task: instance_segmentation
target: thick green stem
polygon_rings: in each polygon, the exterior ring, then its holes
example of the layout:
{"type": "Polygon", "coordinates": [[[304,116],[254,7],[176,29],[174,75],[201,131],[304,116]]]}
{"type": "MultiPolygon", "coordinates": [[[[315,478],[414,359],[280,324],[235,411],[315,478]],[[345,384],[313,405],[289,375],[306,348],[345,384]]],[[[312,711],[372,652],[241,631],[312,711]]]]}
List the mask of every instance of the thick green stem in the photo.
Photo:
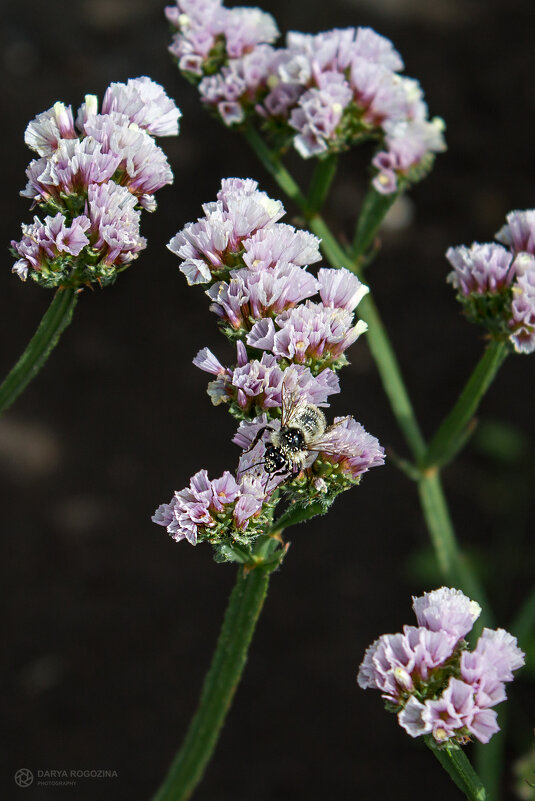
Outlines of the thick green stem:
{"type": "Polygon", "coordinates": [[[360,214],[358,220],[352,247],[352,256],[356,263],[360,264],[365,254],[372,244],[383,221],[387,213],[399,195],[401,193],[397,192],[386,194],[380,194],[371,184],[362,205],[360,214]]]}
{"type": "Polygon", "coordinates": [[[5,379],[0,388],[0,413],[7,409],[23,391],[30,381],[35,377],[46,361],[52,350],[57,343],[63,331],[71,321],[73,311],[77,301],[77,290],[70,288],[57,291],[35,334],[22,355],[5,379]]]}
{"type": "Polygon", "coordinates": [[[424,739],[429,748],[434,754],[442,766],[448,773],[454,782],[470,801],[488,801],[488,795],[486,790],[479,777],[473,768],[460,746],[452,743],[448,743],[439,747],[435,742],[431,735],[426,735],[424,739]]]}
{"type": "MultiPolygon", "coordinates": [[[[213,752],[247,660],[248,649],[266,596],[270,574],[273,569],[260,564],[251,569],[239,567],[236,584],[230,597],[216,649],[204,683],[198,709],[191,723],[181,748],[172,764],[167,776],[152,801],[182,801],[189,798],[202,777],[213,752]]],[[[271,538],[263,538],[254,552],[256,556],[268,556],[278,543],[271,538]]]]}
{"type": "Polygon", "coordinates": [[[470,377],[453,409],[443,421],[429,445],[423,461],[423,467],[440,466],[448,463],[460,449],[466,440],[468,427],[484,395],[494,379],[499,368],[508,354],[508,344],[500,341],[490,341],[482,357],[470,377]]]}
{"type": "Polygon", "coordinates": [[[324,158],[318,159],[311,182],[307,199],[307,205],[310,212],[315,212],[320,210],[323,206],[336,173],[338,164],[338,156],[335,154],[330,154],[324,158]]]}

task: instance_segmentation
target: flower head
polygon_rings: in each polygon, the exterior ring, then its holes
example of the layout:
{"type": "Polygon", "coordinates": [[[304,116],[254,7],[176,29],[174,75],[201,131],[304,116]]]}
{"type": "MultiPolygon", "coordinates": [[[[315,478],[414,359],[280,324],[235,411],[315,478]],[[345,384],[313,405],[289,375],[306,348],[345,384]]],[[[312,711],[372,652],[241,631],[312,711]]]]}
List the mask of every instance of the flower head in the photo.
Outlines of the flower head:
{"type": "Polygon", "coordinates": [[[306,304],[291,308],[276,317],[274,322],[270,319],[266,325],[263,320],[255,324],[247,337],[247,343],[253,347],[270,351],[278,358],[301,364],[306,364],[316,369],[331,366],[343,356],[344,352],[367,328],[366,322],[360,321],[353,325],[353,314],[345,309],[335,308],[307,301],[306,304]]]}
{"type": "Polygon", "coordinates": [[[397,715],[400,724],[412,738],[431,733],[438,744],[451,740],[463,743],[474,737],[485,744],[499,729],[493,707],[505,699],[504,683],[513,680],[513,671],[524,665],[524,656],[514,637],[504,630],[484,630],[473,651],[468,650],[464,638],[481,612],[479,605],[465,596],[460,590],[444,587],[412,600],[420,627],[405,626],[403,634],[383,635],[367,649],[357,677],[360,687],[379,689],[397,715]]]}
{"type": "Polygon", "coordinates": [[[236,266],[236,259],[243,247],[243,241],[261,230],[274,224],[285,212],[281,202],[269,199],[265,192],[258,191],[256,182],[251,180],[229,179],[222,182],[222,187],[217,196],[217,201],[203,205],[205,216],[198,219],[196,223],[189,223],[171,239],[167,247],[184,261],[180,268],[185,275],[190,285],[201,283],[210,283],[214,276],[225,275],[230,266],[236,266]]]}
{"type": "Polygon", "coordinates": [[[345,351],[366,329],[366,324],[353,318],[355,308],[368,290],[348,270],[320,269],[317,279],[308,269],[308,264],[319,260],[319,239],[278,221],[284,211],[281,203],[268,197],[252,179],[224,179],[215,201],[203,205],[204,216],[177,233],[168,246],[181,260],[180,268],[190,285],[199,284],[209,287],[205,290],[223,333],[236,345],[235,364],[223,365],[207,347],[199,351],[192,363],[213,377],[206,388],[213,405],[224,405],[241,423],[233,441],[242,449],[235,478],[240,493],[233,498],[234,506],[220,510],[217,499],[200,503],[191,486],[157,511],[154,519],[179,539],[206,539],[216,546],[218,558],[243,560],[243,550],[236,554],[235,543],[248,549],[282,497],[306,507],[317,501],[325,510],[340,493],[359,483],[362,473],[384,462],[384,449],[353,417],[338,418],[329,426],[320,407],[328,406],[329,396],[340,391],[337,372],[346,362],[345,351]]]}
{"type": "Polygon", "coordinates": [[[370,468],[384,464],[385,456],[384,449],[375,437],[367,432],[361,424],[350,417],[335,417],[333,425],[323,436],[320,442],[315,445],[319,450],[319,459],[332,470],[355,481],[359,480],[362,474],[367,472],[370,468]]]}
{"type": "Polygon", "coordinates": [[[127,116],[130,121],[153,136],[165,136],[178,135],[181,112],[167,95],[161,86],[144,76],[136,79],[129,79],[126,84],[118,83],[111,83],[105,93],[102,105],[102,114],[108,114],[112,112],[118,112],[127,116]]]}
{"type": "Polygon", "coordinates": [[[157,524],[164,526],[175,541],[187,540],[192,545],[207,540],[215,546],[225,542],[248,542],[265,528],[270,510],[269,500],[272,489],[268,492],[265,484],[257,477],[245,473],[237,479],[226,470],[220,478],[209,480],[207,470],[201,470],[193,476],[188,487],[176,492],[169,503],[160,505],[156,510],[151,520],[157,524]]]}
{"type": "Polygon", "coordinates": [[[481,613],[481,608],[478,603],[469,599],[459,590],[443,587],[430,593],[426,593],[422,596],[413,598],[413,609],[420,625],[432,631],[446,631],[457,640],[461,639],[471,630],[474,623],[481,613]]]}
{"type": "Polygon", "coordinates": [[[522,211],[512,211],[506,216],[507,222],[497,233],[496,238],[498,241],[503,243],[515,253],[522,252],[526,252],[535,255],[535,209],[522,211]]]}
{"type": "Polygon", "coordinates": [[[446,256],[453,268],[447,279],[457,291],[457,296],[469,320],[484,325],[493,338],[509,341],[517,353],[532,353],[535,348],[535,210],[510,212],[507,216],[507,223],[495,236],[503,244],[487,243],[483,244],[475,243],[470,247],[460,246],[448,249],[446,256]]]}
{"type": "Polygon", "coordinates": [[[46,287],[77,287],[96,280],[101,286],[115,281],[117,273],[133,260],[147,243],[139,233],[140,209],[155,210],[154,192],[174,180],[164,152],[155,144],[153,137],[177,134],[180,112],[161,87],[146,77],[128,80],[127,84],[112,83],[105,94],[101,114],[95,96],[88,95],[78,112],[75,124],[72,109],[59,102],[33,120],[26,129],[25,141],[40,157],[32,161],[27,170],[28,186],[20,193],[48,213],[43,223],[36,217],[32,226],[23,226],[23,239],[12,243],[13,253],[18,259],[12,270],[24,280],[29,277],[46,287]]]}
{"type": "Polygon", "coordinates": [[[292,32],[287,35],[285,45],[277,48],[272,45],[278,34],[274,19],[258,9],[227,8],[218,0],[177,0],[176,7],[166,8],[166,14],[175,31],[170,51],[187,78],[197,84],[202,102],[229,127],[238,126],[254,117],[259,121],[268,138],[273,137],[276,144],[289,140],[304,159],[343,151],[370,138],[378,143],[377,154],[372,163],[376,171],[374,185],[380,193],[393,193],[422,178],[431,167],[435,154],[444,150],[444,123],[440,118],[429,119],[422,91],[417,81],[402,76],[403,60],[389,39],[366,27],[331,30],[314,35],[292,32]]]}

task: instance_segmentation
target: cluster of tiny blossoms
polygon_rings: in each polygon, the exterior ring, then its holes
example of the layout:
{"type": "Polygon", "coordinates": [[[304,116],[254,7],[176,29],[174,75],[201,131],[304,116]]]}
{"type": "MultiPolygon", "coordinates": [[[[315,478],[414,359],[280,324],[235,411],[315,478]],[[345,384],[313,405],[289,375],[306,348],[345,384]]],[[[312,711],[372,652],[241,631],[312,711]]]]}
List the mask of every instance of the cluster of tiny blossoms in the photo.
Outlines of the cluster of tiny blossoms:
{"type": "Polygon", "coordinates": [[[146,240],[139,234],[140,208],[152,211],[156,208],[154,193],[174,179],[164,152],[156,145],[153,137],[177,135],[180,111],[160,86],[145,76],[122,83],[112,83],[105,92],[100,113],[96,96],[87,95],[74,120],[72,108],[59,102],[35,118],[26,129],[25,142],[40,157],[31,161],[26,171],[28,182],[21,195],[30,199],[46,215],[43,220],[36,216],[31,224],[22,226],[23,236],[19,242],[12,241],[12,253],[18,259],[12,270],[24,281],[29,276],[44,287],[76,287],[96,280],[101,285],[109,284],[146,246],[146,240]]]}
{"type": "Polygon", "coordinates": [[[309,503],[318,499],[327,507],[337,494],[359,482],[362,473],[384,461],[383,448],[353,417],[337,418],[332,426],[322,426],[321,437],[306,442],[306,453],[298,464],[285,461],[281,469],[267,470],[265,457],[285,422],[283,407],[312,405],[318,418],[324,419],[316,407],[328,405],[328,396],[339,391],[338,369],[347,363],[345,351],[366,329],[366,323],[354,320],[354,310],[368,289],[346,269],[320,269],[316,277],[306,267],[320,259],[318,238],[278,221],[285,214],[282,204],[258,190],[255,180],[224,179],[216,201],[203,206],[204,216],[177,233],[167,247],[181,259],[180,268],[190,285],[203,285],[223,333],[236,345],[236,363],[226,368],[207,347],[198,352],[193,364],[214,376],[207,389],[214,405],[225,404],[241,424],[233,441],[242,449],[235,478],[229,472],[211,482],[205,470],[192,477],[189,487],[175,494],[170,503],[161,505],[153,518],[177,540],[185,539],[194,544],[205,539],[216,545],[248,544],[269,526],[282,490],[291,502],[309,503]]]}
{"type": "Polygon", "coordinates": [[[462,246],[450,248],[445,255],[454,269],[447,278],[456,290],[469,320],[483,324],[494,339],[508,339],[517,353],[532,353],[535,349],[535,210],[513,211],[507,215],[507,222],[494,237],[502,244],[490,243],[473,243],[470,247],[462,246]]]}
{"type": "Polygon", "coordinates": [[[445,149],[443,137],[444,122],[438,117],[430,120],[419,82],[398,74],[404,67],[401,57],[388,39],[367,28],[337,29],[315,35],[292,32],[287,35],[286,47],[274,48],[272,44],[278,36],[277,25],[270,15],[257,8],[226,9],[220,0],[178,0],[165,10],[174,32],[170,51],[184,75],[198,86],[202,102],[216,113],[227,126],[242,125],[255,117],[277,146],[284,147],[291,142],[304,158],[343,151],[368,138],[379,143],[373,162],[376,173],[373,184],[380,193],[389,194],[421,178],[432,166],[434,154],[445,149]]]}
{"type": "Polygon", "coordinates": [[[479,605],[465,596],[461,591],[444,587],[412,600],[419,627],[404,626],[403,633],[383,635],[368,648],[356,679],[361,687],[380,689],[388,710],[397,713],[399,723],[413,738],[430,733],[438,744],[453,740],[461,744],[474,737],[486,744],[499,729],[493,707],[506,699],[505,684],[513,679],[513,672],[524,665],[524,656],[514,637],[503,629],[484,629],[474,649],[470,651],[464,638],[481,612],[479,605]]]}

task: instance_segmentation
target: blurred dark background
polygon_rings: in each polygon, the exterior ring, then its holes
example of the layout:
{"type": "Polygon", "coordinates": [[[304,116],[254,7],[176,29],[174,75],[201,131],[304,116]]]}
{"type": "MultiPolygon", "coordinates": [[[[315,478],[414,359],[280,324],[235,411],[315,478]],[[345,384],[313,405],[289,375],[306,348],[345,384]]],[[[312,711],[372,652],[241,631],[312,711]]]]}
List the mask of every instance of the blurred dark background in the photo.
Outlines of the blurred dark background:
{"type": "MultiPolygon", "coordinates": [[[[42,373],[0,422],[2,588],[5,614],[2,690],[4,731],[0,798],[52,801],[148,800],[162,778],[194,710],[235,574],[234,566],[214,564],[209,548],[177,544],[149,520],[153,510],[203,466],[214,476],[235,466],[234,422],[204,394],[207,376],[190,365],[195,352],[207,344],[224,359],[228,353],[202,292],[189,289],[165,243],[215,195],[222,176],[252,176],[275,198],[281,195],[239,137],[227,131],[202,112],[195,92],[181,77],[166,54],[169,36],[160,0],[82,0],[71,2],[28,0],[3,9],[1,37],[4,176],[1,240],[6,247],[0,280],[3,333],[0,366],[3,376],[18,358],[52,298],[49,293],[10,274],[9,242],[33,216],[19,194],[31,155],[22,142],[26,122],[59,99],[78,107],[85,93],[102,94],[109,83],[146,74],[164,85],[184,112],[180,138],[161,141],[175,171],[175,185],[158,193],[159,211],[142,219],[150,247],[111,289],[83,293],[72,323],[42,373]],[[12,775],[20,769],[105,769],[118,771],[114,780],[80,779],[75,788],[16,788],[12,775]]],[[[413,485],[390,463],[366,476],[361,487],[340,498],[329,516],[288,532],[292,545],[282,570],[274,575],[245,674],[214,759],[195,798],[225,801],[369,798],[453,799],[461,796],[422,744],[411,740],[383,710],[379,694],[358,690],[354,677],[366,646],[380,634],[413,622],[409,596],[439,585],[413,485]]],[[[426,434],[430,435],[453,402],[484,346],[480,331],[463,320],[445,278],[448,267],[443,255],[449,245],[490,240],[510,209],[534,207],[534,9],[531,0],[468,2],[453,0],[344,0],[266,3],[283,33],[367,24],[392,39],[406,61],[406,73],[421,80],[431,112],[446,118],[448,147],[429,178],[416,187],[382,237],[383,248],[369,275],[426,434]]],[[[534,357],[510,356],[482,406],[478,433],[443,476],[458,534],[483,573],[499,625],[507,627],[533,582],[534,357]]],[[[352,413],[386,446],[405,453],[363,338],[350,352],[351,364],[342,374],[343,393],[333,402],[333,413],[352,413]]],[[[327,216],[338,233],[351,237],[351,223],[365,188],[367,153],[345,156],[327,216]]],[[[532,748],[535,701],[527,670],[511,690],[509,764],[503,791],[512,799],[511,761],[532,748]]],[[[309,168],[293,160],[303,177],[309,168]]]]}

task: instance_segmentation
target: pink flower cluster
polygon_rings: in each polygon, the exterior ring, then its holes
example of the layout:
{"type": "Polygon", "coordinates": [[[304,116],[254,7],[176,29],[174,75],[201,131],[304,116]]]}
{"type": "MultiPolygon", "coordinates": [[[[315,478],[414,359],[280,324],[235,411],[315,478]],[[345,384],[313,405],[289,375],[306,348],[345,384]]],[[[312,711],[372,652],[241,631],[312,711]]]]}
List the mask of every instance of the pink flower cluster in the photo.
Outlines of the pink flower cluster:
{"type": "Polygon", "coordinates": [[[179,68],[184,71],[201,77],[208,69],[208,64],[213,65],[217,58],[222,59],[223,55],[233,58],[238,58],[252,51],[259,43],[275,41],[279,33],[273,17],[257,8],[244,8],[228,9],[223,6],[221,0],[177,0],[176,4],[165,8],[165,14],[174,31],[172,44],[169,49],[173,56],[177,59],[179,68]]]}
{"type": "Polygon", "coordinates": [[[227,536],[231,530],[234,541],[239,541],[241,533],[245,532],[251,519],[260,517],[265,497],[265,491],[259,478],[246,472],[239,475],[237,480],[226,470],[219,479],[209,480],[207,470],[201,470],[192,477],[188,488],[176,492],[170,503],[160,505],[152,518],[154,522],[165,527],[170,535],[177,541],[185,539],[192,545],[207,538],[215,544],[221,536],[227,536]]]}
{"type": "Polygon", "coordinates": [[[36,216],[32,225],[23,225],[23,237],[20,242],[12,241],[13,254],[19,258],[12,269],[23,281],[29,276],[46,287],[78,286],[93,280],[103,285],[114,280],[117,273],[130,263],[146,245],[146,240],[139,235],[140,208],[152,211],[156,208],[154,193],[174,179],[164,153],[154,142],[154,136],[177,135],[180,112],[161,87],[146,77],[129,80],[126,84],[112,83],[105,92],[100,114],[96,96],[87,95],[74,120],[72,108],[59,102],[35,118],[26,128],[25,141],[38,155],[27,168],[28,184],[21,194],[49,213],[42,222],[36,216]]]}
{"type": "Polygon", "coordinates": [[[170,50],[184,74],[198,83],[201,99],[229,126],[245,123],[251,115],[259,119],[267,133],[283,134],[304,158],[343,150],[371,137],[380,144],[372,165],[377,171],[373,186],[381,193],[390,194],[408,182],[419,179],[431,166],[434,154],[444,150],[443,121],[437,118],[430,120],[419,82],[400,75],[404,62],[389,40],[368,28],[337,29],[315,35],[288,33],[285,48],[271,47],[278,32],[273,18],[257,9],[226,9],[219,0],[177,0],[176,6],[168,7],[166,13],[175,31],[170,50]],[[243,21],[243,27],[237,36],[233,16],[243,21]]]}
{"type": "Polygon", "coordinates": [[[212,283],[206,293],[212,302],[210,307],[219,317],[223,331],[237,343],[237,360],[235,368],[225,368],[209,350],[201,350],[194,361],[197,366],[216,376],[208,389],[214,403],[229,402],[240,417],[280,406],[283,381],[288,392],[298,392],[312,404],[324,405],[329,394],[340,391],[335,371],[345,363],[344,351],[367,329],[363,321],[354,322],[353,312],[368,290],[355,275],[344,269],[320,269],[316,278],[307,269],[307,263],[319,260],[319,240],[308,232],[298,231],[278,221],[284,213],[283,204],[270,198],[250,179],[224,179],[215,203],[204,204],[205,216],[176,234],[167,247],[183,261],[180,267],[190,284],[212,283]],[[258,358],[249,358],[245,345],[258,352],[258,358]],[[322,302],[308,300],[318,292],[322,302]],[[224,275],[229,280],[213,280],[224,275]]]}
{"type": "Polygon", "coordinates": [[[524,665],[524,656],[514,637],[503,629],[484,629],[474,649],[469,652],[464,638],[481,612],[480,606],[458,590],[443,587],[412,600],[419,627],[405,626],[402,633],[383,635],[367,649],[357,679],[360,687],[379,689],[390,707],[397,713],[399,723],[413,738],[430,733],[439,744],[451,739],[461,743],[473,737],[486,744],[499,729],[494,706],[506,699],[505,684],[513,679],[513,672],[524,665]]]}
{"type": "Polygon", "coordinates": [[[152,519],[178,540],[209,540],[223,559],[235,557],[234,545],[250,545],[259,534],[265,533],[281,495],[276,491],[284,484],[284,496],[306,504],[319,497],[326,508],[339,493],[358,483],[363,472],[384,462],[384,448],[351,417],[339,418],[329,427],[318,407],[328,405],[328,396],[339,391],[338,371],[347,361],[343,353],[367,327],[362,321],[354,322],[353,312],[368,290],[355,275],[344,269],[320,269],[316,277],[307,270],[307,265],[320,259],[318,238],[278,221],[285,212],[281,203],[266,196],[252,179],[223,179],[216,201],[203,206],[204,216],[177,233],[167,247],[181,259],[181,269],[190,285],[203,284],[223,332],[236,346],[236,363],[226,368],[207,347],[200,350],[192,363],[214,377],[207,387],[213,405],[227,404],[230,412],[241,421],[234,441],[242,450],[235,479],[229,473],[210,483],[204,470],[197,474],[186,489],[177,492],[169,504],[161,505],[152,519]],[[309,433],[303,428],[291,428],[291,408],[305,410],[317,424],[309,433]],[[292,451],[277,444],[286,427],[286,436],[296,436],[300,445],[292,451]],[[302,470],[309,470],[310,481],[303,480],[302,470]],[[309,299],[319,294],[319,302],[309,299]]]}
{"type": "MultiPolygon", "coordinates": [[[[251,179],[223,179],[215,202],[203,204],[204,217],[198,219],[196,223],[189,223],[171,239],[167,247],[183,261],[180,267],[190,285],[210,283],[221,274],[226,276],[241,254],[247,240],[254,239],[255,233],[271,228],[284,214],[284,208],[281,202],[270,199],[266,193],[258,190],[257,182],[251,179]]],[[[299,264],[300,255],[296,253],[296,260],[291,264],[299,264]]],[[[316,260],[320,258],[316,246],[316,260]]],[[[253,265],[253,270],[260,265],[253,265]]]]}
{"type": "Polygon", "coordinates": [[[208,348],[201,349],[193,361],[194,365],[218,377],[208,385],[208,392],[215,406],[225,402],[238,404],[237,416],[254,416],[271,409],[281,408],[283,387],[289,393],[296,393],[308,402],[318,406],[326,406],[329,395],[340,392],[338,378],[332,370],[327,368],[314,377],[309,368],[298,365],[293,365],[283,368],[273,354],[263,354],[260,359],[249,359],[245,348],[242,342],[237,342],[237,364],[232,368],[225,368],[208,348]]]}
{"type": "Polygon", "coordinates": [[[532,353],[535,349],[535,210],[514,211],[507,215],[507,222],[496,235],[496,239],[503,244],[489,243],[473,243],[470,247],[462,246],[449,248],[445,256],[453,267],[447,279],[458,292],[458,296],[470,321],[480,322],[487,327],[493,337],[500,339],[508,339],[517,353],[532,353]]]}

